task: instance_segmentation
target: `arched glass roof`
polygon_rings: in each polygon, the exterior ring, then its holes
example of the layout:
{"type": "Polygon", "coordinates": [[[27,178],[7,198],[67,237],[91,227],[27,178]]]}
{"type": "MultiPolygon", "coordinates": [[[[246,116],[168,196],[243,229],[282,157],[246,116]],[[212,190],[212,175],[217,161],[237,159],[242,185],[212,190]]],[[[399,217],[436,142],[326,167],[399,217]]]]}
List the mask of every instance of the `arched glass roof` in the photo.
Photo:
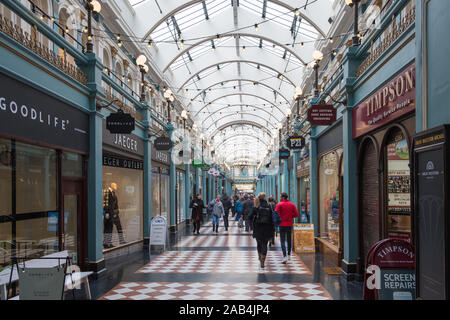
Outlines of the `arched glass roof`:
{"type": "Polygon", "coordinates": [[[264,158],[273,140],[278,123],[284,120],[287,109],[292,106],[295,89],[302,82],[306,65],[311,62],[315,40],[326,37],[330,26],[328,22],[332,9],[330,0],[158,0],[128,0],[135,11],[136,18],[134,28],[137,35],[151,45],[149,52],[156,65],[171,81],[169,85],[198,127],[202,129],[219,156],[231,165],[244,159],[256,163],[264,158]]]}

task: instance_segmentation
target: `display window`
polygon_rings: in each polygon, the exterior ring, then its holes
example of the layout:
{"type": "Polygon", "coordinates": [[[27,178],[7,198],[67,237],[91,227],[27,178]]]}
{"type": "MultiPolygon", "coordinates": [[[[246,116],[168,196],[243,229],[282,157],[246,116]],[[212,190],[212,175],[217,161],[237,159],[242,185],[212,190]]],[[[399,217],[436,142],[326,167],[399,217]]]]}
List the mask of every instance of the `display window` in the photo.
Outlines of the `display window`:
{"type": "Polygon", "coordinates": [[[309,223],[311,222],[310,215],[310,181],[309,177],[304,177],[300,178],[300,210],[301,216],[299,217],[300,219],[300,223],[309,223]]]}
{"type": "Polygon", "coordinates": [[[183,172],[177,171],[176,184],[177,182],[177,202],[177,224],[179,224],[182,222],[186,219],[185,208],[185,173],[183,172]]]}
{"type": "Polygon", "coordinates": [[[78,263],[78,220],[81,214],[81,199],[83,192],[83,182],[71,193],[67,190],[68,183],[65,179],[69,172],[76,184],[77,174],[82,182],[83,176],[83,156],[67,152],[63,152],[48,148],[30,145],[13,140],[0,139],[0,268],[7,266],[10,262],[13,255],[27,259],[36,258],[67,249],[74,263],[78,263]],[[59,163],[60,161],[62,170],[58,172],[59,163]],[[58,205],[62,197],[62,206],[58,205]],[[77,197],[70,200],[70,196],[77,197]],[[62,231],[60,226],[65,227],[62,231]]]}
{"type": "Polygon", "coordinates": [[[104,237],[103,242],[104,249],[107,249],[123,245],[127,243],[143,240],[143,171],[139,170],[117,167],[103,166],[103,183],[102,187],[103,193],[103,233],[104,237]]]}
{"type": "Polygon", "coordinates": [[[320,190],[319,197],[319,224],[320,238],[325,239],[335,246],[339,247],[341,210],[340,209],[340,177],[339,173],[340,163],[340,156],[342,153],[342,148],[330,152],[321,157],[319,165],[319,186],[320,190]]]}
{"type": "Polygon", "coordinates": [[[152,186],[152,217],[156,216],[161,215],[161,202],[160,181],[160,172],[158,167],[154,168],[152,168],[151,178],[152,186]]]}
{"type": "Polygon", "coordinates": [[[387,180],[386,184],[387,188],[387,237],[401,238],[410,241],[411,235],[411,194],[410,160],[408,143],[402,131],[398,129],[392,132],[388,138],[385,149],[386,155],[387,180]]]}

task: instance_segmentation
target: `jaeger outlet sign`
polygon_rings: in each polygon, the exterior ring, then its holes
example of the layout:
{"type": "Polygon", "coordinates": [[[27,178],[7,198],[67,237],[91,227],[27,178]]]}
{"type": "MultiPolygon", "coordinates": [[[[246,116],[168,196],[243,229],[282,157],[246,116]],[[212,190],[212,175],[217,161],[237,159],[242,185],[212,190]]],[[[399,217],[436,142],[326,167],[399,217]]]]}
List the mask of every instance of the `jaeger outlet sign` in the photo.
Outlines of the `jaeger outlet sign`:
{"type": "Polygon", "coordinates": [[[414,63],[401,72],[398,76],[391,80],[381,88],[353,110],[353,140],[392,121],[415,110],[415,63],[414,63]]]}
{"type": "Polygon", "coordinates": [[[88,137],[89,125],[89,119],[88,114],[66,104],[6,75],[0,73],[0,123],[1,133],[15,137],[23,138],[33,141],[40,142],[57,147],[61,147],[83,152],[89,152],[89,141],[88,137]]]}

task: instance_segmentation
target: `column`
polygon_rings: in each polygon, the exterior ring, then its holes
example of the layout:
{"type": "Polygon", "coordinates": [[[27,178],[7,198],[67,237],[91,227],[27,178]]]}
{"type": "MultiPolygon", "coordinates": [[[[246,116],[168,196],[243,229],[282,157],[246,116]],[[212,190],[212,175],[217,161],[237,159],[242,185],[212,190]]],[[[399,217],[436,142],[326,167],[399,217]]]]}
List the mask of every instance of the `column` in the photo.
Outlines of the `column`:
{"type": "Polygon", "coordinates": [[[288,195],[289,197],[289,176],[288,163],[288,159],[286,159],[284,160],[283,177],[283,188],[282,192],[286,192],[288,195]]]}
{"type": "Polygon", "coordinates": [[[316,132],[316,128],[311,128],[310,163],[310,186],[311,208],[310,215],[311,219],[311,223],[313,223],[316,236],[318,235],[318,231],[319,227],[318,224],[319,208],[318,197],[319,189],[318,191],[317,160],[317,137],[315,137],[316,132]]]}
{"type": "MultiPolygon", "coordinates": [[[[170,164],[169,179],[170,201],[170,219],[169,223],[170,229],[173,233],[177,231],[176,220],[176,205],[175,201],[176,191],[176,173],[175,162],[171,160],[170,164]]],[[[174,126],[170,123],[167,130],[169,134],[170,139],[172,139],[172,135],[174,130],[174,126]]],[[[173,148],[169,149],[170,157],[172,157],[172,152],[173,148]]]]}
{"type": "Polygon", "coordinates": [[[293,167],[291,171],[291,178],[292,180],[293,190],[291,190],[291,200],[297,207],[299,202],[297,197],[298,193],[297,179],[296,174],[297,163],[299,159],[300,154],[300,150],[294,150],[293,155],[293,167]]]}
{"type": "Polygon", "coordinates": [[[88,170],[87,186],[88,198],[88,217],[87,221],[88,245],[88,268],[97,275],[106,270],[103,255],[103,219],[102,215],[103,207],[102,180],[102,126],[103,116],[96,108],[96,93],[103,97],[104,91],[101,85],[101,78],[102,66],[100,60],[92,53],[87,55],[89,62],[85,70],[88,75],[88,81],[87,85],[91,90],[92,94],[89,102],[91,111],[89,119],[89,157],[87,166],[88,170]]]}
{"type": "Polygon", "coordinates": [[[191,189],[190,191],[191,186],[190,181],[190,165],[188,162],[185,166],[186,173],[185,178],[185,216],[187,220],[187,223],[189,223],[189,206],[191,199],[190,200],[190,195],[191,189]]]}
{"type": "Polygon", "coordinates": [[[194,190],[195,195],[193,196],[196,196],[199,192],[200,186],[198,182],[199,180],[199,168],[195,168],[194,180],[195,192],[194,190]]]}
{"type": "MultiPolygon", "coordinates": [[[[143,222],[144,248],[148,248],[149,244],[150,236],[150,223],[152,216],[152,196],[151,159],[151,143],[148,129],[151,127],[151,121],[152,121],[149,108],[143,112],[144,116],[143,122],[144,124],[144,159],[144,188],[143,192],[144,196],[143,201],[143,222]]],[[[144,106],[148,107],[147,102],[145,102],[144,106]]]]}

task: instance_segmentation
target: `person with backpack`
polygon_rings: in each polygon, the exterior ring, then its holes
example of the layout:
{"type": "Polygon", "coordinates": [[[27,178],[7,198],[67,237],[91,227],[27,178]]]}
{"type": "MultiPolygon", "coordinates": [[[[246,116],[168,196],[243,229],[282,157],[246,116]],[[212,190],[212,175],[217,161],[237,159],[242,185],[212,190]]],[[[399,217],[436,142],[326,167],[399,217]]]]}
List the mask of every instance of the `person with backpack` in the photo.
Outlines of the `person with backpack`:
{"type": "Polygon", "coordinates": [[[292,233],[293,219],[299,216],[296,206],[292,202],[288,201],[288,197],[287,193],[282,192],[281,195],[281,200],[275,208],[275,211],[278,212],[282,220],[279,227],[280,231],[280,238],[281,246],[283,254],[283,258],[282,263],[285,264],[290,261],[290,257],[292,244],[292,233]],[[286,255],[286,241],[287,243],[287,258],[286,255]]]}
{"type": "Polygon", "coordinates": [[[251,214],[254,207],[254,202],[252,197],[248,198],[247,194],[244,198],[242,214],[243,214],[243,219],[245,222],[245,231],[252,231],[252,221],[250,217],[251,214]]]}
{"type": "Polygon", "coordinates": [[[223,205],[220,199],[220,195],[217,195],[215,199],[211,201],[208,205],[208,210],[210,211],[212,218],[213,228],[213,232],[219,233],[218,232],[219,222],[221,217],[224,216],[225,212],[223,205]]]}
{"type": "Polygon", "coordinates": [[[266,199],[266,195],[261,192],[255,200],[255,205],[250,214],[249,218],[253,223],[253,232],[252,236],[256,239],[257,243],[257,247],[261,269],[265,269],[265,260],[267,255],[268,247],[268,243],[272,236],[273,227],[272,210],[269,204],[266,199]]]}

